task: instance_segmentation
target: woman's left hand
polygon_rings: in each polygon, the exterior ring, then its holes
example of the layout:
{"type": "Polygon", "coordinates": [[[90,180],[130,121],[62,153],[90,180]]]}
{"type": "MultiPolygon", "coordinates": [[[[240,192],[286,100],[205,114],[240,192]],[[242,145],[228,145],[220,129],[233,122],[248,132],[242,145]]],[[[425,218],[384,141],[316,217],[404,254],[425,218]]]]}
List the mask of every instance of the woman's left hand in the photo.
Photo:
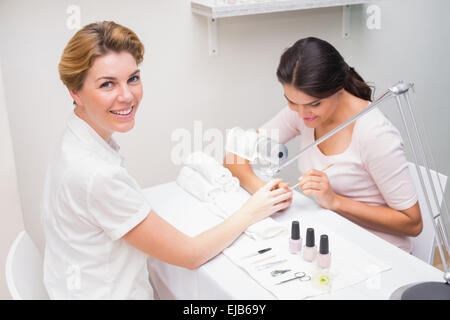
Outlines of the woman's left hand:
{"type": "Polygon", "coordinates": [[[303,192],[304,194],[308,196],[312,195],[316,200],[320,206],[326,209],[334,210],[336,203],[337,197],[336,193],[332,189],[328,177],[325,172],[319,170],[311,169],[306,173],[302,175],[299,179],[299,187],[303,192]]]}

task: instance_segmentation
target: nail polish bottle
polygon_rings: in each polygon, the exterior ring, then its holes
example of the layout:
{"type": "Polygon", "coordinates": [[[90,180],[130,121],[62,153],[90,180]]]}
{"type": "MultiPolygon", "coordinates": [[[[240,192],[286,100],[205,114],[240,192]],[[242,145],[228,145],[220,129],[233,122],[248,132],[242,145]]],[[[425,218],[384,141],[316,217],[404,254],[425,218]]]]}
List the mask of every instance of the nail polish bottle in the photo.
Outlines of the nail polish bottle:
{"type": "Polygon", "coordinates": [[[300,230],[299,221],[292,221],[291,233],[291,237],[289,241],[289,245],[290,251],[293,254],[297,253],[301,250],[302,244],[302,240],[300,236],[300,230]]]}
{"type": "Polygon", "coordinates": [[[309,228],[307,229],[306,238],[306,243],[303,249],[303,257],[306,261],[310,262],[314,260],[316,256],[317,252],[317,250],[315,246],[315,237],[314,230],[313,228],[309,228]]]}
{"type": "Polygon", "coordinates": [[[319,267],[325,269],[330,267],[331,261],[331,254],[329,251],[329,243],[328,236],[324,234],[325,235],[321,235],[320,242],[320,246],[319,253],[317,257],[317,263],[319,267]]]}

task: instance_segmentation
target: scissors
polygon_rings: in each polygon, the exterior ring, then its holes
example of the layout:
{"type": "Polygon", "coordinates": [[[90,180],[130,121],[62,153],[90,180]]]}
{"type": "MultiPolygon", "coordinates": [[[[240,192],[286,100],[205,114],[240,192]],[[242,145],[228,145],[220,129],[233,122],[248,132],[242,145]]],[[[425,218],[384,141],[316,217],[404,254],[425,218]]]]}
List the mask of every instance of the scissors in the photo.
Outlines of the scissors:
{"type": "Polygon", "coordinates": [[[294,277],[292,278],[287,279],[274,284],[277,285],[282,284],[290,281],[298,279],[303,282],[303,281],[307,281],[311,280],[311,277],[304,272],[296,272],[295,274],[294,272],[294,277]]]}

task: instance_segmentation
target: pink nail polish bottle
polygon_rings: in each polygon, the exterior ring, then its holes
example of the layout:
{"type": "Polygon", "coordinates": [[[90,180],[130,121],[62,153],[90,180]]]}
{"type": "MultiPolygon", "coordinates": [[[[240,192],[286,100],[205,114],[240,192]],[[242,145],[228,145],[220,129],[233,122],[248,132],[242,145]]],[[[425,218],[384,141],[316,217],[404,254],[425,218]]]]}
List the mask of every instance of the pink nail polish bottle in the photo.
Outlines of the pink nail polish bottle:
{"type": "Polygon", "coordinates": [[[291,237],[289,241],[289,245],[290,251],[293,255],[297,253],[301,250],[302,244],[302,240],[300,236],[300,232],[299,221],[294,221],[292,222],[291,233],[291,237]]]}
{"type": "Polygon", "coordinates": [[[314,260],[316,256],[317,252],[317,250],[315,244],[315,237],[314,230],[313,228],[309,228],[307,229],[306,238],[306,244],[303,249],[303,256],[304,260],[310,262],[314,260]]]}
{"type": "Polygon", "coordinates": [[[324,234],[325,235],[321,235],[320,242],[320,246],[319,253],[317,257],[317,263],[319,267],[325,269],[330,267],[331,263],[331,254],[329,251],[329,243],[328,236],[324,234]]]}

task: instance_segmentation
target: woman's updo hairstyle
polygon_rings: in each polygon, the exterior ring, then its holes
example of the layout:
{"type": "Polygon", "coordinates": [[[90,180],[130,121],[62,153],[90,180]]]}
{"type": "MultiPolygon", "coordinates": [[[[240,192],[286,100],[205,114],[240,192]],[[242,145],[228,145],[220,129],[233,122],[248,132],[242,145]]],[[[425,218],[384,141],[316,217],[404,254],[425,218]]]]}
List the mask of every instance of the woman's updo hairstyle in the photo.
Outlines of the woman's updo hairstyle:
{"type": "Polygon", "coordinates": [[[310,96],[321,99],[331,96],[343,88],[350,93],[355,96],[365,100],[371,101],[372,90],[357,72],[346,63],[338,51],[329,43],[323,40],[313,37],[310,37],[299,40],[282,54],[277,71],[278,80],[283,84],[292,85],[297,89],[310,96]]]}
{"type": "Polygon", "coordinates": [[[135,33],[129,29],[114,22],[110,21],[102,21],[89,24],[80,29],[70,40],[64,50],[58,68],[61,80],[67,88],[75,90],[80,90],[83,86],[84,81],[87,73],[96,58],[104,55],[111,51],[119,53],[122,51],[128,51],[134,58],[138,65],[143,61],[144,49],[143,45],[135,33]]]}

